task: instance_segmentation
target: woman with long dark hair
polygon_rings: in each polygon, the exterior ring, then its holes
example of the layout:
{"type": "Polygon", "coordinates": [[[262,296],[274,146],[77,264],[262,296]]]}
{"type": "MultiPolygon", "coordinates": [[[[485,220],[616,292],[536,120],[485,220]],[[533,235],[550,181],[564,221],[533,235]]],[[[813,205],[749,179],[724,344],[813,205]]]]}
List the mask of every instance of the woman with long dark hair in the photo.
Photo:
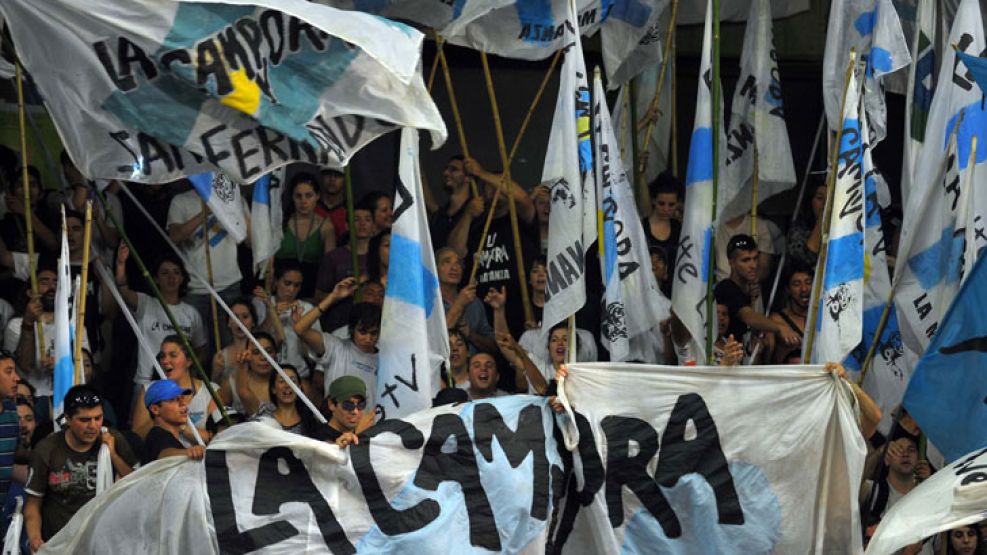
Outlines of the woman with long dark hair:
{"type": "Polygon", "coordinates": [[[284,233],[281,246],[275,256],[281,260],[294,260],[301,265],[303,274],[310,277],[302,283],[300,298],[312,298],[315,290],[315,282],[314,277],[318,271],[323,255],[334,249],[336,245],[335,228],[330,220],[319,215],[316,210],[319,199],[318,180],[310,173],[298,173],[292,179],[289,186],[291,197],[290,214],[284,225],[284,233]]]}
{"type": "MultiPolygon", "coordinates": [[[[310,437],[315,428],[315,418],[285,379],[276,371],[271,373],[268,384],[268,389],[271,402],[262,404],[255,418],[268,417],[276,421],[282,430],[310,437]]],[[[281,367],[290,380],[296,385],[300,385],[298,370],[292,365],[286,364],[281,367]]]]}

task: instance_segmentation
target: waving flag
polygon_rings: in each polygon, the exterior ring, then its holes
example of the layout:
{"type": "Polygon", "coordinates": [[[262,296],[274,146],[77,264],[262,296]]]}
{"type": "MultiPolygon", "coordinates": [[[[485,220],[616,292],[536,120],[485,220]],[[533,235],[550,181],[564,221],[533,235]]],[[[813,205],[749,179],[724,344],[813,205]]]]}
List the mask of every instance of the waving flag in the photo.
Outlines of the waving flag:
{"type": "Polygon", "coordinates": [[[203,200],[222,227],[229,233],[236,243],[240,243],[246,238],[247,228],[239,186],[226,175],[220,172],[207,172],[189,176],[189,181],[197,193],[203,200]]]}
{"type": "Polygon", "coordinates": [[[734,96],[725,152],[723,178],[720,182],[720,198],[724,200],[720,218],[727,220],[750,211],[752,199],[752,180],[755,157],[757,161],[759,202],[794,186],[796,180],[787,128],[785,123],[779,70],[773,40],[770,0],[753,0],[747,23],[741,60],[741,74],[734,96]]]}
{"type": "Polygon", "coordinates": [[[660,63],[656,62],[642,71],[634,80],[622,85],[613,109],[612,118],[615,132],[620,139],[619,145],[626,172],[633,177],[635,170],[632,164],[641,164],[634,158],[632,133],[637,133],[638,152],[643,153],[647,141],[648,158],[644,169],[643,181],[648,184],[667,168],[670,154],[671,118],[671,76],[675,70],[674,58],[669,64],[658,102],[659,117],[651,130],[650,136],[645,138],[648,125],[640,129],[637,122],[631,120],[630,97],[631,87],[635,87],[636,113],[640,121],[649,110],[654,99],[660,73],[660,63]]]}
{"type": "MultiPolygon", "coordinates": [[[[956,292],[962,275],[962,254],[966,249],[966,226],[987,214],[987,195],[978,192],[987,189],[987,169],[983,165],[987,157],[987,136],[984,132],[987,113],[982,105],[982,94],[963,64],[959,63],[952,48],[946,48],[925,132],[925,142],[920,154],[906,207],[895,268],[897,313],[904,343],[910,357],[916,359],[923,353],[956,292]],[[974,137],[978,138],[976,152],[970,152],[974,137]],[[971,191],[964,193],[963,183],[972,183],[971,191]],[[973,203],[971,208],[963,208],[969,202],[973,203]],[[970,164],[971,154],[976,163],[970,164]]],[[[959,7],[947,42],[968,53],[979,53],[987,47],[978,0],[964,0],[959,7]]],[[[987,243],[974,232],[972,248],[979,250],[987,243]]]]}
{"type": "Polygon", "coordinates": [[[0,15],[7,20],[20,56],[41,90],[67,149],[87,177],[163,183],[188,175],[220,169],[238,183],[250,183],[272,169],[297,161],[333,166],[344,166],[354,153],[380,135],[403,125],[431,130],[435,145],[445,140],[445,126],[422,81],[420,65],[422,34],[404,25],[367,14],[343,11],[301,0],[213,0],[206,2],[182,2],[174,0],[132,0],[123,9],[117,3],[94,0],[10,0],[0,4],[0,15]]]}
{"type": "Polygon", "coordinates": [[[886,110],[883,87],[880,82],[881,75],[894,72],[910,63],[909,50],[898,17],[891,0],[834,0],[830,8],[830,16],[823,65],[823,96],[830,129],[835,129],[840,123],[841,117],[839,113],[844,71],[851,49],[858,53],[859,61],[865,69],[863,105],[868,112],[872,129],[876,136],[876,142],[880,142],[886,136],[886,110]]]}
{"type": "MultiPolygon", "coordinates": [[[[864,183],[865,208],[864,227],[865,271],[864,276],[862,341],[844,362],[845,367],[851,374],[851,379],[857,379],[856,373],[861,370],[868,351],[873,342],[888,300],[891,285],[887,262],[887,244],[882,231],[878,190],[887,186],[872,159],[873,143],[869,141],[869,127],[865,110],[861,115],[861,133],[865,140],[863,147],[862,172],[864,183]]],[[[885,434],[889,433],[894,410],[901,402],[910,374],[905,358],[895,309],[892,303],[863,384],[865,390],[881,408],[882,416],[879,428],[885,434]]]]}
{"type": "Polygon", "coordinates": [[[440,388],[439,366],[449,358],[448,335],[428,226],[420,175],[417,130],[405,127],[401,136],[399,172],[391,240],[389,267],[400,271],[391,272],[387,283],[380,330],[377,387],[380,406],[385,418],[398,418],[431,406],[431,400],[440,388]]]}
{"type": "Polygon", "coordinates": [[[591,121],[590,91],[574,12],[570,11],[565,27],[566,49],[561,75],[560,88],[542,175],[542,183],[549,188],[551,201],[547,258],[547,275],[546,297],[542,320],[542,328],[546,333],[554,325],[578,311],[585,303],[585,253],[597,237],[593,149],[591,142],[591,121]]]}
{"type": "Polygon", "coordinates": [[[621,361],[644,358],[643,353],[631,353],[631,340],[655,327],[669,316],[669,302],[659,290],[650,267],[650,257],[642,224],[636,210],[633,194],[623,165],[605,101],[605,92],[597,70],[594,81],[594,98],[598,100],[594,130],[596,138],[595,147],[597,194],[603,224],[601,242],[603,249],[601,268],[606,291],[601,327],[601,339],[610,353],[610,360],[621,361]]]}
{"type": "Polygon", "coordinates": [[[672,309],[690,334],[690,353],[701,366],[705,360],[706,327],[710,322],[706,303],[707,284],[712,275],[712,270],[709,266],[713,237],[713,163],[713,140],[720,140],[713,137],[712,126],[713,108],[709,81],[705,80],[711,69],[712,35],[712,0],[708,0],[693,134],[691,138],[688,165],[685,183],[686,189],[683,222],[674,275],[674,284],[672,292],[672,309]]]}
{"type": "Polygon", "coordinates": [[[283,235],[282,220],[283,216],[282,207],[282,196],[285,171],[278,170],[263,177],[255,182],[252,196],[251,213],[251,245],[254,262],[254,273],[258,272],[274,255],[280,247],[283,235]]]}
{"type": "Polygon", "coordinates": [[[937,0],[918,0],[912,50],[913,59],[909,67],[906,95],[905,128],[907,135],[903,144],[903,159],[901,184],[902,204],[907,207],[913,177],[916,172],[916,164],[925,140],[925,132],[933,97],[935,72],[936,54],[935,44],[937,26],[937,0]]]}
{"type": "Polygon", "coordinates": [[[53,419],[63,414],[63,401],[66,393],[74,384],[74,369],[72,344],[74,339],[74,325],[70,315],[69,298],[73,285],[70,269],[70,261],[67,232],[63,207],[62,214],[62,231],[60,252],[57,269],[58,274],[54,310],[55,329],[54,346],[53,407],[53,419]]]}
{"type": "Polygon", "coordinates": [[[817,268],[817,279],[821,272],[823,281],[820,298],[812,300],[816,307],[816,334],[811,355],[811,362],[818,363],[843,361],[862,339],[863,285],[865,260],[864,241],[864,228],[865,208],[864,204],[863,145],[865,140],[860,118],[860,90],[855,71],[852,71],[846,93],[838,165],[824,268],[817,268]]]}

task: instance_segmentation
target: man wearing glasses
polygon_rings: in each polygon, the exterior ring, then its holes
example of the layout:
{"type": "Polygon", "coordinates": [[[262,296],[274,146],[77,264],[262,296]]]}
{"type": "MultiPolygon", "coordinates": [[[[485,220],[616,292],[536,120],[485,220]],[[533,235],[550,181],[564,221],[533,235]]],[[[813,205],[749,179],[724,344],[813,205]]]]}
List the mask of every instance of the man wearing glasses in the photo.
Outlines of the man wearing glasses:
{"type": "Polygon", "coordinates": [[[341,447],[345,447],[353,443],[358,443],[357,434],[361,423],[364,419],[365,412],[367,405],[367,394],[365,382],[356,376],[342,376],[333,381],[329,386],[328,404],[331,416],[327,426],[320,427],[315,434],[315,438],[323,441],[332,442],[341,447]]]}
{"type": "Polygon", "coordinates": [[[102,397],[92,388],[84,385],[76,385],[68,391],[64,399],[65,422],[62,431],[51,435],[40,442],[33,451],[26,490],[28,494],[24,512],[25,525],[32,550],[36,551],[62,528],[83,505],[95,496],[100,446],[105,443],[108,448],[115,474],[120,477],[130,474],[138,461],[123,436],[115,430],[109,431],[103,427],[102,397]]]}

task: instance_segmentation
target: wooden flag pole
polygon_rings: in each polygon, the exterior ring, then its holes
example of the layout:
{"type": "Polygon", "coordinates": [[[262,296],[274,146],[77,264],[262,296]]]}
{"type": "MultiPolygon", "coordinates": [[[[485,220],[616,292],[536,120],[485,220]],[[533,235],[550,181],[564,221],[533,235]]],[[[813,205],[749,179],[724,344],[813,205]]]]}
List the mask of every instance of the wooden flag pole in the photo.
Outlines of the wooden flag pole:
{"type": "MultiPolygon", "coordinates": [[[[19,61],[15,61],[15,70],[18,104],[19,135],[21,154],[21,171],[23,194],[23,216],[25,220],[26,240],[28,255],[29,277],[31,288],[31,292],[34,297],[38,297],[38,289],[33,226],[32,220],[34,216],[30,200],[30,183],[28,169],[28,155],[26,135],[26,107],[23,86],[22,67],[19,61]]],[[[42,321],[37,321],[35,327],[36,339],[36,346],[41,358],[45,358],[46,353],[42,321]]]]}
{"type": "MultiPolygon", "coordinates": [[[[647,168],[647,163],[650,147],[650,138],[658,119],[662,115],[658,108],[669,65],[672,58],[669,54],[672,49],[672,39],[675,32],[675,27],[677,16],[678,0],[672,0],[671,7],[671,14],[666,33],[664,53],[655,93],[651,101],[646,115],[648,123],[644,137],[644,143],[638,163],[638,176],[643,177],[647,168]]],[[[715,13],[719,13],[718,7],[714,7],[715,13]]],[[[718,28],[718,22],[713,24],[718,28]]],[[[635,134],[638,130],[635,125],[635,134]]]]}
{"type": "Polygon", "coordinates": [[[80,275],[80,287],[77,300],[77,317],[75,333],[75,340],[73,358],[75,369],[74,384],[83,383],[83,368],[82,353],[83,339],[85,335],[85,319],[87,304],[87,290],[92,230],[92,201],[86,201],[83,241],[83,250],[80,275]]]}
{"type": "MultiPolygon", "coordinates": [[[[441,65],[444,79],[453,115],[461,151],[466,158],[470,158],[469,150],[451,76],[446,56],[442,47],[443,42],[440,36],[436,32],[437,57],[441,65]]],[[[478,188],[474,178],[471,176],[467,175],[467,179],[474,197],[479,196],[478,188]]]]}
{"type": "Polygon", "coordinates": [[[527,276],[525,266],[523,249],[521,244],[514,193],[514,188],[510,170],[511,161],[506,148],[500,115],[488,59],[486,52],[481,51],[481,60],[494,122],[495,132],[499,151],[503,166],[502,175],[501,190],[505,190],[509,209],[509,214],[519,282],[523,306],[525,321],[533,321],[534,317],[527,285],[527,276]]]}
{"type": "Polygon", "coordinates": [[[679,174],[678,167],[678,152],[677,129],[678,120],[677,113],[677,101],[676,97],[677,89],[677,75],[676,77],[677,66],[675,58],[676,54],[676,50],[677,36],[673,36],[672,41],[671,52],[672,64],[670,77],[671,81],[671,89],[670,93],[671,99],[671,111],[670,164],[671,172],[674,177],[678,178],[679,174]]]}
{"type": "Polygon", "coordinates": [[[842,122],[850,79],[856,63],[856,51],[851,49],[849,62],[846,70],[841,98],[840,113],[841,122],[836,131],[834,146],[830,150],[830,170],[827,182],[827,199],[822,216],[823,221],[821,245],[813,283],[812,301],[810,305],[805,327],[805,333],[806,341],[803,348],[803,363],[809,363],[814,345],[817,313],[824,277],[829,237],[828,237],[834,199],[836,176],[838,170],[839,156],[839,148],[842,138],[842,122]]]}
{"type": "Polygon", "coordinates": [[[758,237],[757,230],[757,215],[758,205],[759,183],[759,153],[755,139],[753,146],[754,159],[753,160],[752,183],[751,206],[751,236],[756,242],[758,237]]]}
{"type": "MultiPolygon", "coordinates": [[[[721,123],[720,118],[721,114],[719,109],[720,103],[720,23],[719,19],[720,7],[720,0],[712,0],[712,38],[713,42],[712,63],[712,81],[711,85],[712,109],[711,127],[712,135],[712,214],[711,221],[716,223],[719,171],[719,140],[721,123]]],[[[708,249],[707,265],[708,269],[706,288],[706,362],[710,363],[713,359],[713,350],[715,338],[715,306],[713,294],[713,277],[715,273],[716,254],[714,237],[711,233],[708,249]]]]}
{"type": "Polygon", "coordinates": [[[344,169],[344,176],[346,195],[347,215],[349,231],[349,244],[351,252],[351,260],[353,271],[353,276],[358,284],[360,280],[359,256],[357,250],[357,242],[355,225],[354,202],[354,194],[353,190],[350,166],[348,164],[344,169]]]}
{"type": "MultiPolygon", "coordinates": [[[[214,287],[214,276],[209,233],[208,216],[203,223],[203,237],[207,269],[207,276],[210,287],[214,287]]],[[[210,301],[211,313],[213,324],[213,333],[216,351],[221,353],[222,349],[221,337],[218,316],[218,309],[216,301],[214,297],[210,296],[210,301]]],[[[200,198],[200,202],[203,213],[208,214],[208,208],[204,199],[200,198]]]]}

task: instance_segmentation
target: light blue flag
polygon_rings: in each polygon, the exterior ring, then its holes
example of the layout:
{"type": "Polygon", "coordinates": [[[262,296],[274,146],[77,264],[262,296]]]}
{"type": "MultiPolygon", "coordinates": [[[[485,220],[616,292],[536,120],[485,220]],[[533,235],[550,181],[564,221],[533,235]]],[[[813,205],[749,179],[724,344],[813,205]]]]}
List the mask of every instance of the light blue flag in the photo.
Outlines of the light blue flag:
{"type": "Polygon", "coordinates": [[[967,68],[979,87],[983,92],[987,93],[987,58],[972,55],[958,50],[956,54],[967,68]]]}
{"type": "Polygon", "coordinates": [[[116,3],[97,0],[11,0],[0,3],[0,18],[6,19],[24,63],[47,101],[67,149],[83,174],[90,177],[156,183],[219,169],[238,183],[250,183],[276,168],[298,161],[340,168],[368,142],[402,125],[431,130],[434,146],[445,141],[446,127],[420,76],[423,34],[406,25],[365,13],[340,10],[302,0],[211,0],[205,3],[173,0],[129,0],[123,10],[116,3]]]}
{"type": "Polygon", "coordinates": [[[255,182],[253,186],[251,209],[251,248],[254,261],[254,273],[262,269],[275,254],[280,247],[283,236],[282,218],[282,196],[285,173],[282,168],[263,177],[255,182]]]}
{"type": "Polygon", "coordinates": [[[52,417],[57,417],[63,413],[63,401],[66,393],[74,384],[74,366],[72,357],[73,353],[72,345],[74,338],[73,323],[70,316],[69,299],[72,283],[69,265],[69,249],[63,210],[62,214],[63,226],[60,254],[57,267],[57,281],[54,318],[55,322],[54,352],[53,401],[54,412],[52,417]]]}
{"type": "Polygon", "coordinates": [[[933,443],[949,462],[973,450],[987,445],[987,309],[987,263],[982,257],[976,264],[941,322],[935,335],[913,374],[904,398],[904,405],[933,443]]]}
{"type": "Polygon", "coordinates": [[[420,173],[417,129],[404,128],[401,136],[399,170],[388,267],[392,269],[387,282],[380,329],[377,384],[378,404],[385,418],[399,418],[416,411],[430,407],[432,399],[439,389],[441,364],[449,358],[448,333],[428,226],[420,173]]]}

